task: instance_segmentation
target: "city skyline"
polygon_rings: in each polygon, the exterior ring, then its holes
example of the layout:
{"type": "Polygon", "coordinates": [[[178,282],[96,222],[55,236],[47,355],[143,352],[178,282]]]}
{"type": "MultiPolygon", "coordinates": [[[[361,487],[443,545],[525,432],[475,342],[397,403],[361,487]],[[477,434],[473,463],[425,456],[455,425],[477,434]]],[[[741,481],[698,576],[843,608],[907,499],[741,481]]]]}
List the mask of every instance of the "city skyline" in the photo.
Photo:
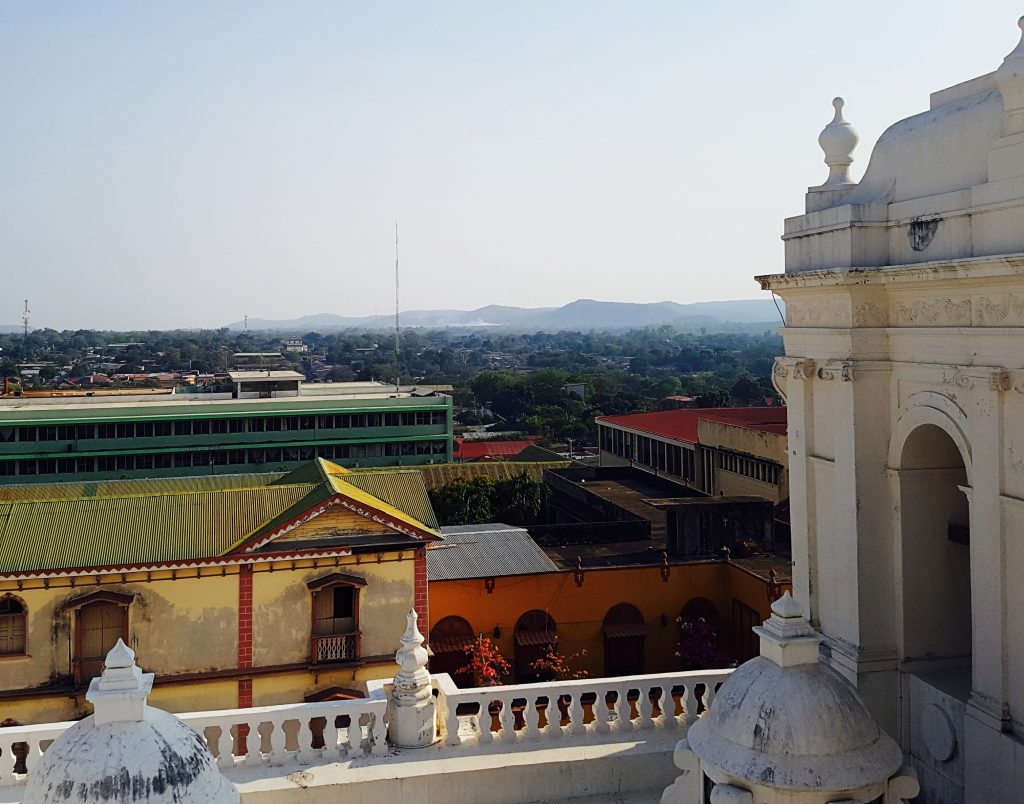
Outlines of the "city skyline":
{"type": "Polygon", "coordinates": [[[815,137],[831,116],[833,95],[846,97],[846,116],[862,134],[852,174],[858,179],[885,124],[909,108],[926,109],[929,91],[997,68],[991,54],[1011,51],[1016,7],[993,0],[967,8],[952,2],[930,3],[927,16],[912,8],[871,1],[850,12],[797,1],[783,8],[749,3],[693,9],[669,2],[524,4],[511,8],[444,2],[426,7],[397,3],[367,9],[353,4],[92,5],[0,8],[0,65],[12,79],[0,91],[8,119],[0,138],[8,162],[0,198],[0,248],[4,291],[0,324],[17,325],[24,297],[31,299],[33,326],[124,329],[221,326],[244,316],[281,319],[325,312],[346,315],[386,314],[393,307],[393,220],[402,225],[402,309],[472,309],[490,304],[557,306],[578,298],[687,302],[764,297],[750,276],[782,271],[781,217],[801,212],[792,200],[827,175],[815,137]]]}

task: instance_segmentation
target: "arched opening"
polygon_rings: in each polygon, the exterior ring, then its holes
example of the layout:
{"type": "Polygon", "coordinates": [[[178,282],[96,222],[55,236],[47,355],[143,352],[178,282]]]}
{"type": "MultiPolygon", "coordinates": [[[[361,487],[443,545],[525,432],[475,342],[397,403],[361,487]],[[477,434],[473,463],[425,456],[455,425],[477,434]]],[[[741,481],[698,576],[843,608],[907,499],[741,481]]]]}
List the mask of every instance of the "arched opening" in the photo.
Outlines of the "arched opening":
{"type": "Polygon", "coordinates": [[[625,602],[611,608],[605,616],[603,623],[604,647],[604,676],[638,675],[645,672],[645,639],[647,630],[642,613],[635,607],[625,602]]]}
{"type": "Polygon", "coordinates": [[[515,627],[515,643],[514,670],[517,683],[528,683],[541,680],[537,671],[531,666],[546,655],[557,643],[558,638],[556,623],[545,611],[532,610],[521,616],[515,627]]]}
{"type": "Polygon", "coordinates": [[[969,500],[965,491],[968,481],[964,459],[955,442],[942,428],[934,424],[922,424],[911,432],[903,445],[899,472],[899,528],[902,564],[902,658],[909,670],[937,665],[961,667],[969,674],[972,648],[970,560],[970,521],[969,500]]]}
{"type": "Polygon", "coordinates": [[[430,661],[430,673],[448,673],[459,687],[473,687],[473,675],[467,668],[471,659],[468,650],[474,644],[474,633],[469,622],[459,616],[448,616],[437,622],[430,630],[429,645],[434,654],[430,661]]]}

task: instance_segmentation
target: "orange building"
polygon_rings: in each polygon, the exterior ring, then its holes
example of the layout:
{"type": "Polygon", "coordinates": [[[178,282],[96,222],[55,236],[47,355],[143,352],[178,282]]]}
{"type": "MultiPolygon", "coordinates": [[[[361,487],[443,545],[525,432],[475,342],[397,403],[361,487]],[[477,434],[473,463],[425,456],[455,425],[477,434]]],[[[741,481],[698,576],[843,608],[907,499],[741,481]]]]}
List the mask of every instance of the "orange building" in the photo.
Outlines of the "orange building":
{"type": "Polygon", "coordinates": [[[431,671],[453,673],[467,663],[465,648],[478,634],[490,637],[513,666],[517,682],[532,680],[531,664],[543,655],[554,640],[564,656],[586,651],[573,665],[595,677],[673,671],[681,666],[675,654],[679,635],[678,618],[693,620],[703,616],[719,633],[719,647],[741,661],[757,653],[755,636],[749,629],[770,616],[770,602],[790,586],[787,562],[778,559],[718,560],[560,570],[521,529],[494,525],[460,529],[457,535],[444,528],[445,541],[427,547],[430,620],[431,671]],[[769,569],[777,567],[777,577],[769,576],[769,569]]]}

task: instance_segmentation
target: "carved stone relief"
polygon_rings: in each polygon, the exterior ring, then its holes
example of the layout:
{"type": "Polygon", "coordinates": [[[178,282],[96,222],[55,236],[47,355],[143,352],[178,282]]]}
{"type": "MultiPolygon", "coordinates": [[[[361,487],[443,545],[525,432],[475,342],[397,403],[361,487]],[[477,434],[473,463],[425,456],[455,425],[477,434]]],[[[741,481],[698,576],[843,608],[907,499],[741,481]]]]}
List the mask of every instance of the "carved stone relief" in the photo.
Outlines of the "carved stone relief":
{"type": "Polygon", "coordinates": [[[1024,299],[1011,293],[998,298],[982,297],[977,298],[974,303],[974,310],[978,324],[993,326],[1024,323],[1024,299]]]}
{"type": "Polygon", "coordinates": [[[807,325],[811,326],[824,325],[846,325],[846,311],[843,305],[832,301],[817,301],[814,302],[788,303],[786,309],[788,325],[807,325]]]}
{"type": "Polygon", "coordinates": [[[949,298],[941,298],[929,300],[918,300],[905,304],[898,301],[895,306],[896,319],[899,323],[917,325],[941,324],[952,325],[971,325],[971,303],[969,299],[957,300],[949,298]]]}
{"type": "Polygon", "coordinates": [[[861,302],[855,307],[854,314],[854,323],[858,326],[877,326],[885,323],[885,316],[881,308],[876,304],[869,302],[861,302]]]}

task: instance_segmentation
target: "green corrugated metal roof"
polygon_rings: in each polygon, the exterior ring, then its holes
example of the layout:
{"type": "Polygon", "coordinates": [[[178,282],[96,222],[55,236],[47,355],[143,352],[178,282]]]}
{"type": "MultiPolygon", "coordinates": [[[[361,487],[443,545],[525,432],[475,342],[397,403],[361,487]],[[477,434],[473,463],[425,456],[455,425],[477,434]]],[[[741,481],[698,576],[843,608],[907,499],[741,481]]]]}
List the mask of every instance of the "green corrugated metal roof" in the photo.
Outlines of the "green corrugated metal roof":
{"type": "Polygon", "coordinates": [[[543,470],[549,468],[563,468],[569,465],[569,461],[535,462],[520,463],[516,462],[495,461],[497,462],[453,464],[443,464],[423,466],[416,468],[421,473],[427,489],[434,489],[460,479],[470,479],[479,475],[483,475],[495,480],[503,480],[512,478],[524,472],[533,480],[539,481],[543,480],[543,470]]]}
{"type": "Polygon", "coordinates": [[[53,499],[65,499],[183,493],[188,492],[213,491],[260,487],[272,484],[282,477],[281,473],[209,475],[169,478],[69,482],[0,486],[0,502],[5,502],[53,499]]]}
{"type": "Polygon", "coordinates": [[[217,556],[265,523],[269,514],[286,509],[309,495],[316,487],[304,484],[193,492],[28,501],[0,503],[0,572],[7,573],[37,570],[179,561],[217,556]]]}
{"type": "Polygon", "coordinates": [[[422,475],[416,469],[410,470],[381,472],[365,471],[355,471],[343,477],[344,481],[382,500],[395,508],[407,513],[435,531],[440,528],[427,494],[422,475]]]}
{"type": "Polygon", "coordinates": [[[422,523],[427,529],[438,530],[421,475],[416,470],[351,472],[320,458],[287,474],[224,475],[163,479],[66,483],[0,487],[0,573],[183,561],[220,556],[250,537],[272,529],[326,500],[347,484],[422,523]]]}

